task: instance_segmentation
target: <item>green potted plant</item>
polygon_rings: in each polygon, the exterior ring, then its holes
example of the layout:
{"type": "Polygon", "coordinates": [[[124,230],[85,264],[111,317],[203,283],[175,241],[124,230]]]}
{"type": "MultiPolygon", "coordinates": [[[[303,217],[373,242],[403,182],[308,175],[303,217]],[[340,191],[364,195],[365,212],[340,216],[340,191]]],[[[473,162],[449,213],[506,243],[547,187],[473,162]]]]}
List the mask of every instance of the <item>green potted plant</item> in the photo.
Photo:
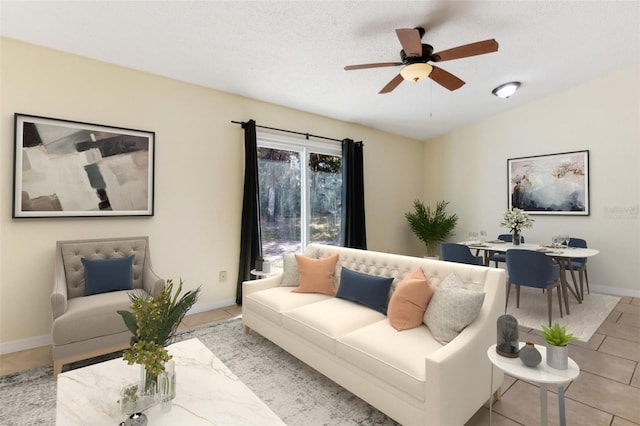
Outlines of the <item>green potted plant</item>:
{"type": "Polygon", "coordinates": [[[547,344],[547,364],[551,367],[556,369],[565,370],[568,368],[568,343],[577,339],[573,334],[566,332],[566,326],[560,326],[559,323],[554,323],[554,325],[550,327],[543,325],[540,334],[543,337],[547,344]]]}
{"type": "Polygon", "coordinates": [[[262,256],[258,256],[256,259],[255,266],[255,270],[258,271],[268,273],[271,271],[271,265],[270,261],[266,259],[262,256]]]}
{"type": "Polygon", "coordinates": [[[448,215],[445,210],[449,202],[443,200],[437,202],[436,207],[433,211],[420,200],[414,200],[414,211],[405,213],[405,218],[408,220],[410,228],[425,245],[428,257],[438,257],[439,244],[454,235],[453,231],[457,224],[458,218],[456,214],[448,215]]]}

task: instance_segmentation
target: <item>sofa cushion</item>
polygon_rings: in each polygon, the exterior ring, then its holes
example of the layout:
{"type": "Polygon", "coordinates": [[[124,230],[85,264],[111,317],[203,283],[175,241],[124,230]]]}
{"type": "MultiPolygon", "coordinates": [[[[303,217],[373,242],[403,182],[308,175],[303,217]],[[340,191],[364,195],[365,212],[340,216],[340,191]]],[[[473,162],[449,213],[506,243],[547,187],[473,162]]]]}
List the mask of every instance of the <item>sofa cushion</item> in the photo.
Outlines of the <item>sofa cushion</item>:
{"type": "Polygon", "coordinates": [[[250,294],[245,297],[243,306],[243,310],[254,312],[277,325],[282,325],[282,313],[309,304],[326,300],[332,298],[332,296],[316,293],[293,293],[290,287],[275,287],[269,289],[258,291],[250,294]]]}
{"type": "Polygon", "coordinates": [[[388,312],[388,316],[391,326],[399,331],[405,330],[421,326],[423,323],[424,314],[435,289],[429,282],[425,276],[422,268],[418,268],[404,278],[405,279],[397,285],[389,302],[388,312]]]}
{"type": "Polygon", "coordinates": [[[425,401],[425,390],[426,372],[425,357],[443,347],[433,337],[429,329],[424,325],[398,333],[390,324],[387,319],[358,329],[340,338],[336,344],[336,355],[340,358],[365,371],[378,377],[382,382],[387,383],[408,394],[422,401],[425,401]]]}
{"type": "Polygon", "coordinates": [[[335,274],[335,266],[339,256],[335,254],[322,259],[314,259],[301,255],[297,254],[295,255],[299,271],[299,286],[291,291],[299,293],[319,293],[334,296],[335,294],[334,278],[335,274]]]}
{"type": "Polygon", "coordinates": [[[336,298],[331,298],[324,301],[310,304],[283,313],[282,320],[283,327],[308,341],[329,352],[335,354],[336,339],[359,328],[385,319],[384,315],[367,307],[347,300],[336,298]]]}
{"type": "Polygon", "coordinates": [[[455,272],[452,272],[444,279],[436,291],[426,310],[424,318],[435,339],[442,344],[446,344],[452,340],[468,325],[476,318],[480,311],[486,294],[483,292],[468,290],[465,285],[455,272]]]}
{"type": "Polygon", "coordinates": [[[130,290],[132,287],[132,264],[134,256],[103,259],[92,259],[82,258],[81,261],[83,265],[85,274],[85,288],[84,295],[86,296],[120,290],[130,290]]]}
{"type": "Polygon", "coordinates": [[[54,320],[52,328],[52,339],[55,345],[63,345],[128,331],[122,318],[116,311],[129,309],[131,302],[128,291],[117,291],[70,299],[68,303],[68,308],[66,312],[54,320]]]}
{"type": "Polygon", "coordinates": [[[337,292],[336,297],[346,299],[369,307],[381,313],[386,315],[389,297],[389,291],[393,278],[377,276],[354,271],[343,267],[341,271],[340,284],[337,292]]]}

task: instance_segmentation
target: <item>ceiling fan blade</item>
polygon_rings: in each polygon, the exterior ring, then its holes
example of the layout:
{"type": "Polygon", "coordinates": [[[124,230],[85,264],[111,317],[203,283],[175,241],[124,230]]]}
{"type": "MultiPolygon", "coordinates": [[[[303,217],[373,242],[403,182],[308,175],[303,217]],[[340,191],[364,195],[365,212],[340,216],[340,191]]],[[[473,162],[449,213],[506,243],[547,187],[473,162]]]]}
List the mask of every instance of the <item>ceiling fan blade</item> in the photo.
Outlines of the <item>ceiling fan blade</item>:
{"type": "Polygon", "coordinates": [[[438,67],[434,66],[433,65],[433,69],[429,76],[429,78],[444,87],[451,91],[458,89],[463,86],[465,82],[454,75],[438,67]]]}
{"type": "Polygon", "coordinates": [[[412,57],[421,57],[423,52],[422,50],[421,35],[419,29],[396,29],[396,33],[399,40],[406,55],[412,57]]]}
{"type": "Polygon", "coordinates": [[[434,62],[438,62],[451,60],[495,52],[498,50],[498,42],[494,39],[486,40],[456,47],[439,52],[434,53],[431,60],[434,62]]]}
{"type": "Polygon", "coordinates": [[[404,80],[402,76],[399,74],[391,80],[387,85],[383,87],[379,93],[380,94],[388,93],[392,91],[404,80]]]}
{"type": "Polygon", "coordinates": [[[344,69],[347,70],[355,70],[362,69],[375,68],[384,67],[397,66],[402,65],[402,62],[388,62],[384,63],[377,63],[365,64],[353,65],[345,66],[344,69]]]}

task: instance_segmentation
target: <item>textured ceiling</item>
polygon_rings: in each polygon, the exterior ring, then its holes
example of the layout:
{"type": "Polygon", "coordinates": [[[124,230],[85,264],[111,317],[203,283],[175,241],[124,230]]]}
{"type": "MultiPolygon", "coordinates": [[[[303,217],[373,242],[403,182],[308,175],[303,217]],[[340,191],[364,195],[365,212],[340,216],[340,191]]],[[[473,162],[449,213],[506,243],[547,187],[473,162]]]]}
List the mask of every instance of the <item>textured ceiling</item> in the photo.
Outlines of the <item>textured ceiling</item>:
{"type": "Polygon", "coordinates": [[[184,81],[423,140],[589,80],[640,61],[640,1],[277,1],[139,1],[0,1],[0,35],[184,81]],[[400,67],[344,71],[344,65],[398,61],[401,48],[394,29],[425,26],[423,42],[433,45],[436,51],[491,38],[498,40],[499,52],[440,63],[440,67],[465,80],[467,84],[453,93],[430,81],[416,83],[404,82],[392,93],[381,95],[377,92],[399,72],[400,67]],[[520,91],[507,101],[490,95],[493,87],[513,79],[523,82],[520,91]]]}

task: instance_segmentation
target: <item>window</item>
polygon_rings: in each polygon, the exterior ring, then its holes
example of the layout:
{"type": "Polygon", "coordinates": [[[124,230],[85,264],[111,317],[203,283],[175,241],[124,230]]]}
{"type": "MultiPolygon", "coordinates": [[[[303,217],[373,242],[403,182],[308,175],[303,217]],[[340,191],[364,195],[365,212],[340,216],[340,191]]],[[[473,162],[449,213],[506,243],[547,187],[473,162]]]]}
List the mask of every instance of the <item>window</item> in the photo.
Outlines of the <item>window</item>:
{"type": "Polygon", "coordinates": [[[258,133],[257,137],[258,151],[258,166],[263,254],[267,259],[278,262],[282,253],[302,252],[306,245],[313,242],[334,245],[339,245],[340,231],[342,182],[341,167],[341,143],[323,143],[258,133]]]}

